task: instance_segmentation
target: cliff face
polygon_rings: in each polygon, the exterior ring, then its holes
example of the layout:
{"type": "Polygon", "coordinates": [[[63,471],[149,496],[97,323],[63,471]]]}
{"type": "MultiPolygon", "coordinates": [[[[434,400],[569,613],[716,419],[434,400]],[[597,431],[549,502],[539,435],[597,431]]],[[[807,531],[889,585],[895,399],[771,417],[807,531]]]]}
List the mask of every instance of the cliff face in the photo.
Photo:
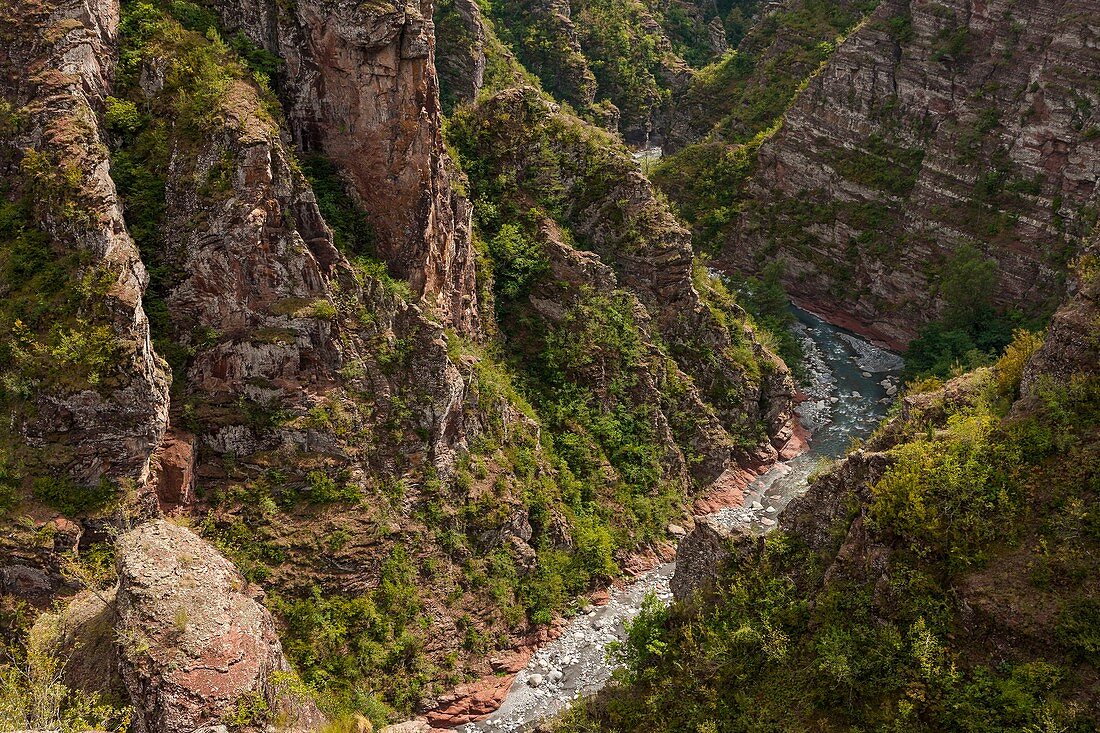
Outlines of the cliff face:
{"type": "Polygon", "coordinates": [[[288,123],[296,141],[305,151],[322,150],[344,171],[375,231],[375,248],[395,276],[406,279],[445,322],[465,333],[476,333],[478,320],[469,205],[452,185],[452,171],[441,138],[441,115],[431,3],[406,0],[394,3],[294,3],[291,9],[265,3],[219,4],[226,27],[239,31],[283,60],[281,77],[288,123]]]}
{"type": "Polygon", "coordinates": [[[271,96],[249,78],[230,56],[200,35],[158,15],[154,33],[130,19],[123,47],[128,64],[113,107],[148,110],[148,122],[117,134],[115,157],[129,204],[128,217],[156,274],[150,299],[158,314],[157,346],[170,356],[177,374],[172,411],[174,439],[158,457],[162,505],[187,503],[195,474],[208,488],[264,470],[275,453],[298,481],[310,470],[344,471],[355,465],[360,485],[370,476],[422,463],[446,475],[453,472],[456,451],[466,448],[463,379],[447,355],[442,326],[402,299],[403,286],[387,275],[384,265],[364,252],[364,225],[329,163],[309,158],[311,171],[321,177],[331,215],[341,221],[336,233],[326,224],[313,189],[281,135],[271,96]],[[194,80],[184,58],[196,58],[232,71],[212,92],[194,80]],[[366,453],[353,436],[371,434],[391,421],[399,433],[366,453]],[[340,414],[341,429],[316,415],[340,414]],[[416,403],[415,411],[395,406],[407,399],[416,403]],[[206,94],[198,110],[188,100],[206,94]],[[174,126],[161,123],[179,109],[174,126]],[[335,235],[348,254],[336,248],[335,235]]]}
{"type": "Polygon", "coordinates": [[[141,299],[148,277],[124,224],[97,118],[114,71],[113,56],[119,9],[111,2],[7,5],[0,13],[0,34],[5,42],[0,57],[0,171],[3,179],[3,238],[11,244],[5,254],[3,329],[4,403],[10,414],[9,461],[29,463],[39,475],[68,476],[82,485],[98,485],[101,481],[146,480],[151,452],[163,433],[166,419],[168,379],[162,361],[154,355],[141,299]]]}
{"type": "Polygon", "coordinates": [[[1052,311],[1066,263],[1097,214],[1098,100],[1084,79],[1095,78],[1100,68],[1096,28],[1085,21],[1100,10],[1088,0],[1063,5],[1041,4],[884,2],[811,81],[784,118],[782,129],[761,146],[745,212],[724,250],[723,259],[732,267],[754,268],[779,257],[787,263],[787,285],[798,300],[823,312],[851,316],[854,324],[894,345],[902,345],[943,307],[943,300],[933,284],[947,271],[960,247],[971,246],[996,262],[995,305],[1034,314],[1052,311]]]}
{"type": "Polygon", "coordinates": [[[449,112],[456,104],[473,101],[484,85],[487,62],[486,50],[487,36],[485,21],[476,0],[447,0],[436,4],[435,20],[437,44],[437,55],[436,65],[440,79],[441,93],[444,109],[449,112]]]}
{"type": "MultiPolygon", "coordinates": [[[[636,299],[651,340],[660,342],[676,371],[688,375],[687,394],[695,404],[676,411],[694,413],[717,442],[709,444],[693,436],[678,441],[698,457],[696,468],[703,485],[709,485],[727,469],[772,463],[789,437],[791,377],[780,361],[759,344],[736,305],[722,302],[706,274],[694,265],[689,234],[676,220],[629,158],[606,134],[583,123],[530,88],[503,91],[453,122],[456,144],[470,164],[472,184],[479,197],[496,202],[501,212],[527,208],[536,216],[552,215],[574,245],[568,249],[591,250],[608,272],[605,285],[585,277],[556,275],[557,267],[529,295],[537,311],[541,302],[561,304],[562,295],[542,292],[554,283],[573,281],[595,293],[622,287],[636,299]],[[516,188],[500,188],[500,181],[514,181],[516,188]],[[490,126],[490,120],[509,120],[509,125],[490,126]]],[[[500,325],[505,336],[522,337],[523,332],[510,333],[511,313],[500,325]]],[[[562,252],[561,241],[551,241],[551,253],[562,252]]]]}
{"type": "Polygon", "coordinates": [[[1080,374],[1095,374],[1100,367],[1100,260],[1100,229],[1093,233],[1074,265],[1072,272],[1074,293],[1054,315],[1044,343],[1028,364],[1023,375],[1021,392],[1024,398],[1034,398],[1045,381],[1065,382],[1080,374]]]}

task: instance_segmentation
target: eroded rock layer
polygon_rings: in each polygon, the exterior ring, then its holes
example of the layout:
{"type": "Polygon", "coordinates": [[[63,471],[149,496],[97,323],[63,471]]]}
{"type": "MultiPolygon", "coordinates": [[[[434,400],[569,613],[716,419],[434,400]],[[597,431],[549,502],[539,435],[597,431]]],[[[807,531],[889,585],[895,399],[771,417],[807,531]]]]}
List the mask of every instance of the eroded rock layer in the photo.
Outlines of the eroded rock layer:
{"type": "Polygon", "coordinates": [[[973,247],[996,262],[995,306],[1021,308],[1026,314],[1049,313],[1056,304],[1065,265],[1096,217],[1100,99],[1089,81],[1100,73],[1100,7],[1090,0],[1053,4],[887,1],[846,40],[786,114],[781,130],[761,146],[749,204],[723,255],[732,267],[757,268],[777,257],[787,262],[787,284],[798,300],[825,313],[842,316],[888,343],[903,344],[944,306],[934,283],[948,271],[961,247],[973,247]]]}

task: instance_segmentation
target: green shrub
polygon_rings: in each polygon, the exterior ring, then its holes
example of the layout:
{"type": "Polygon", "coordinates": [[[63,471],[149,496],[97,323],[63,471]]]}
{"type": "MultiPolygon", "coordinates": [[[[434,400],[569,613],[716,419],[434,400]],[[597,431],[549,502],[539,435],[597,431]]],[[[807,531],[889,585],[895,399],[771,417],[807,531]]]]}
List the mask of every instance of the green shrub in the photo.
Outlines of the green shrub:
{"type": "Polygon", "coordinates": [[[0,730],[48,730],[60,733],[81,733],[92,730],[122,733],[130,729],[133,710],[128,707],[117,704],[103,693],[72,689],[62,682],[65,661],[56,654],[61,631],[58,617],[44,613],[24,640],[8,644],[2,648],[4,661],[0,665],[0,730]]]}
{"type": "Polygon", "coordinates": [[[549,264],[542,252],[540,245],[529,237],[516,224],[504,224],[488,243],[487,249],[492,261],[495,290],[501,297],[514,300],[525,296],[533,283],[549,269],[549,264]]]}
{"type": "Polygon", "coordinates": [[[1020,329],[1014,333],[1012,341],[1007,347],[995,366],[998,393],[1002,396],[1013,401],[1018,395],[1024,369],[1030,360],[1043,344],[1042,334],[1020,329]]]}
{"type": "Polygon", "coordinates": [[[134,101],[108,96],[106,99],[104,119],[108,130],[117,134],[129,136],[134,134],[144,125],[145,120],[134,101]]]}
{"type": "Polygon", "coordinates": [[[1095,666],[1100,665],[1100,600],[1093,598],[1077,598],[1068,603],[1060,610],[1055,631],[1058,641],[1076,656],[1095,666]]]}
{"type": "Polygon", "coordinates": [[[942,267],[939,287],[945,306],[943,316],[923,327],[906,351],[904,377],[909,380],[930,376],[943,377],[992,363],[1000,352],[1012,341],[1014,329],[1040,325],[1034,320],[1029,323],[1019,312],[998,313],[991,304],[997,277],[995,260],[986,257],[973,247],[963,245],[942,267]]]}
{"type": "Polygon", "coordinates": [[[105,509],[119,498],[119,487],[105,477],[96,485],[81,485],[67,477],[57,477],[43,476],[34,480],[33,489],[35,497],[42,502],[68,516],[92,513],[105,509]]]}
{"type": "Polygon", "coordinates": [[[315,586],[306,597],[291,599],[273,594],[270,604],[285,626],[282,638],[285,651],[306,683],[316,689],[328,712],[338,715],[359,712],[380,727],[398,714],[409,715],[420,701],[432,672],[423,659],[422,612],[416,572],[405,549],[401,545],[394,547],[382,565],[380,585],[373,592],[355,597],[323,592],[315,586]]]}

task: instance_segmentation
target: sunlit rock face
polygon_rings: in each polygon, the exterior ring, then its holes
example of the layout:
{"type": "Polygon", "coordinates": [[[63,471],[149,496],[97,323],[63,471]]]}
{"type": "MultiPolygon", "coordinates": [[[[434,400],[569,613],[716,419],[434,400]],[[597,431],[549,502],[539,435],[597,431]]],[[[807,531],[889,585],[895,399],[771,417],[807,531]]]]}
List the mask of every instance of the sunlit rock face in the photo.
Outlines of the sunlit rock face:
{"type": "Polygon", "coordinates": [[[456,174],[444,148],[431,2],[410,0],[364,3],[351,0],[294,3],[292,7],[252,2],[219,4],[225,26],[239,31],[285,60],[283,77],[288,126],[304,151],[322,150],[346,173],[374,228],[376,249],[394,274],[408,280],[416,293],[424,296],[447,324],[469,334],[479,330],[469,203],[451,184],[456,174]]]}
{"type": "Polygon", "coordinates": [[[730,267],[757,268],[779,257],[787,263],[786,283],[796,299],[897,346],[906,343],[944,304],[934,285],[962,246],[969,245],[996,262],[995,306],[1021,308],[1026,314],[1051,313],[1061,297],[1065,266],[1095,220],[1100,169],[1100,96],[1084,81],[1100,74],[1100,38],[1095,25],[1083,20],[1100,15],[1100,6],[1092,0],[1065,3],[936,3],[887,0],[848,37],[787,113],[781,129],[761,147],[749,205],[722,256],[730,267]]]}

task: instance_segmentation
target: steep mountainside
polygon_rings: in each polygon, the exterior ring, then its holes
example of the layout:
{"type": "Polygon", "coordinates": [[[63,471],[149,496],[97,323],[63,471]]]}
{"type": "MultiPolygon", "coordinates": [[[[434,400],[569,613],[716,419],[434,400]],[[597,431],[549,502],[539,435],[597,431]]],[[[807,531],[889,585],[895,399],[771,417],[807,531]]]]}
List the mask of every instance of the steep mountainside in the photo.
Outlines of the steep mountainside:
{"type": "MultiPolygon", "coordinates": [[[[24,464],[39,478],[55,473],[66,480],[93,487],[104,481],[145,481],[149,475],[150,457],[166,426],[168,380],[163,362],[153,353],[142,297],[148,277],[125,225],[101,137],[97,110],[101,110],[115,66],[110,50],[118,34],[118,9],[110,3],[6,5],[0,12],[0,32],[5,44],[0,56],[0,109],[1,235],[3,239],[3,399],[10,419],[4,421],[4,445],[10,483],[13,465],[24,464]]],[[[39,490],[48,494],[54,487],[42,485],[39,490]]]]}
{"type": "Polygon", "coordinates": [[[720,257],[730,267],[758,268],[777,257],[787,263],[786,282],[797,299],[824,312],[838,314],[890,343],[904,344],[948,306],[949,295],[934,285],[949,280],[953,265],[972,259],[972,251],[995,262],[995,281],[986,296],[997,309],[1018,308],[1028,317],[1052,312],[1068,259],[1096,220],[1100,110],[1095,80],[1100,72],[1096,3],[1083,0],[1064,4],[884,2],[858,31],[851,35],[784,117],[782,129],[760,146],[748,202],[720,257]]]}
{"type": "Polygon", "coordinates": [[[650,607],[625,650],[628,683],[564,725],[585,729],[746,730],[751,720],[831,730],[978,728],[977,699],[997,726],[1087,727],[1096,721],[1096,249],[1078,250],[1097,220],[1099,58],[1095,0],[984,3],[842,0],[371,0],[25,0],[0,6],[0,569],[0,730],[364,730],[422,713],[453,725],[486,710],[533,649],[621,574],[669,557],[695,500],[734,496],[758,472],[805,447],[793,417],[796,347],[782,281],[803,304],[897,346],[910,341],[912,374],[946,373],[1002,350],[1016,327],[1055,314],[1045,342],[1022,330],[996,365],[947,384],[916,382],[889,423],[792,505],[775,540],[723,537],[701,525],[685,542],[675,588],[687,600],[669,615],[650,607]]]}
{"type": "Polygon", "coordinates": [[[1079,260],[1080,291],[1057,313],[1044,343],[1023,332],[994,367],[973,372],[927,392],[908,394],[872,439],[822,476],[780,516],[780,530],[764,540],[746,534],[723,538],[705,523],[683,542],[674,585],[687,600],[669,611],[654,604],[631,629],[624,683],[562,720],[557,730],[750,730],[825,730],[1094,730],[1100,719],[1100,679],[1096,646],[1100,589],[1097,585],[1097,492],[1100,484],[1100,287],[1094,253],[1079,260]]]}
{"type": "MultiPolygon", "coordinates": [[[[4,380],[3,555],[0,569],[7,633],[18,636],[26,600],[42,607],[81,588],[126,597],[129,565],[110,561],[117,535],[165,513],[195,527],[212,545],[195,544],[196,563],[223,552],[253,588],[262,584],[286,657],[328,715],[385,721],[430,706],[459,682],[492,673],[517,647],[542,638],[557,615],[653,550],[668,551],[667,527],[697,495],[734,485],[777,459],[791,439],[791,377],[728,293],[693,261],[689,237],[616,139],[550,102],[501,42],[475,4],[447,6],[457,42],[444,65],[456,100],[516,86],[459,113],[452,127],[470,182],[446,150],[429,4],[297,3],[293,5],[132,1],[88,7],[48,1],[3,17],[3,194],[4,380]],[[515,155],[527,145],[541,149],[539,158],[515,155]]],[[[139,729],[185,729],[171,664],[170,588],[146,590],[164,634],[121,650],[136,677],[123,683],[94,675],[68,680],[85,695],[120,696],[133,705],[139,729]]],[[[283,664],[280,650],[216,708],[247,728],[279,715],[267,673],[283,664]]]]}

